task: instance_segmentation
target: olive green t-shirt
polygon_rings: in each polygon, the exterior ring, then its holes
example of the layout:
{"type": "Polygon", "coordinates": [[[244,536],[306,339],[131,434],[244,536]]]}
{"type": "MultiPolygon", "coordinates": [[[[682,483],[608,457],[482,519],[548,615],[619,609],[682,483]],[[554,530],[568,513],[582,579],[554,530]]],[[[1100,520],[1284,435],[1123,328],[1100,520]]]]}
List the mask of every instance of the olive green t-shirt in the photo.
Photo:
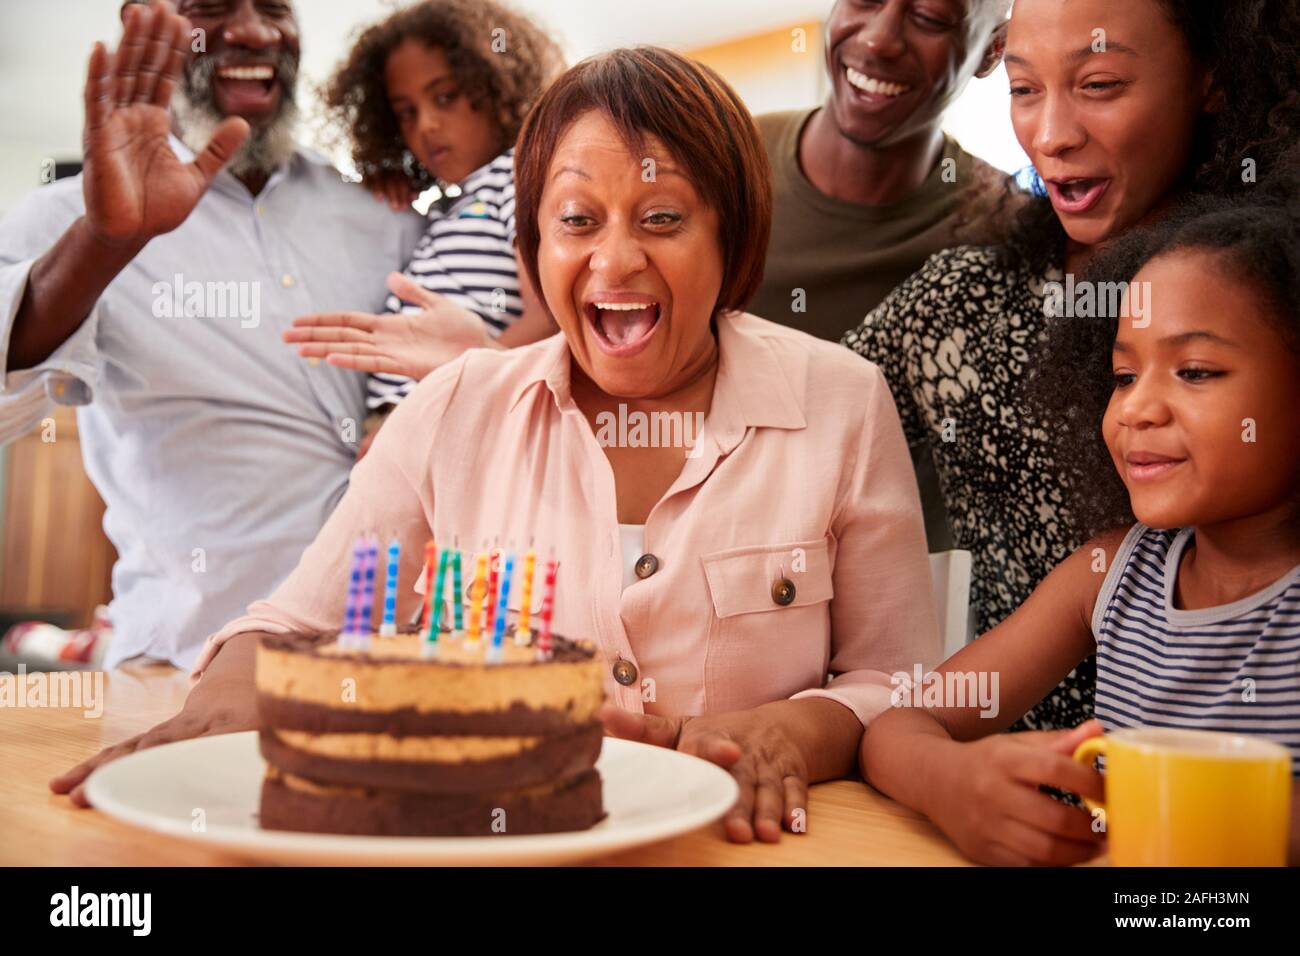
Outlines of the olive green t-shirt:
{"type": "MultiPolygon", "coordinates": [[[[798,139],[815,109],[764,114],[755,118],[772,167],[774,191],[773,221],[763,280],[747,311],[838,344],[845,332],[858,326],[864,317],[936,252],[962,243],[991,244],[1002,239],[1015,207],[1013,186],[1009,177],[963,150],[955,140],[946,136],[942,157],[922,186],[900,201],[883,205],[858,204],[824,195],[806,178],[798,162],[798,139]]],[[[955,546],[929,445],[919,445],[911,449],[923,509],[929,550],[936,553],[955,546]]]]}
{"type": "Polygon", "coordinates": [[[825,340],[839,342],[844,333],[854,327],[900,283],[921,268],[928,257],[939,250],[963,243],[988,244],[1000,238],[987,211],[994,209],[1010,178],[962,149],[956,141],[946,136],[942,159],[921,187],[900,201],[876,206],[852,203],[822,194],[803,174],[797,156],[799,137],[814,109],[765,114],[755,118],[773,169],[774,199],[772,229],[763,281],[747,310],[766,319],[800,329],[825,340]]]}

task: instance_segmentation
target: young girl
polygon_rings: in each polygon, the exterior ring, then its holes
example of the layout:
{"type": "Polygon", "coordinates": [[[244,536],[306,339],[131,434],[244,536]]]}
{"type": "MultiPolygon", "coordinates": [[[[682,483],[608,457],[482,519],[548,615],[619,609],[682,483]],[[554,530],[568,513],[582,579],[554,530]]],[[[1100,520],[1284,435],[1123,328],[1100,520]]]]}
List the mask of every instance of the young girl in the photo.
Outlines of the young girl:
{"type": "MultiPolygon", "coordinates": [[[[1093,832],[1089,815],[1040,791],[1044,785],[1102,800],[1102,777],[1070,758],[1075,745],[1103,729],[1145,725],[1261,734],[1290,747],[1300,770],[1300,216],[1292,178],[1284,195],[1202,205],[1125,239],[1097,261],[1094,274],[1132,280],[1118,320],[1063,319],[1050,331],[1035,391],[1040,421],[1074,445],[1070,463],[1088,493],[1075,504],[1088,529],[1107,528],[1058,566],[1011,617],[944,663],[939,672],[998,674],[1001,697],[994,718],[981,718],[979,707],[895,708],[868,727],[859,756],[864,775],[874,786],[926,814],[972,859],[992,864],[1075,863],[1097,854],[1103,835],[1093,832]],[[1079,661],[1095,651],[1098,663],[1096,720],[1069,731],[997,735],[1079,661]]],[[[1300,829],[1293,806],[1291,862],[1300,862],[1300,829]]]]}
{"type": "Polygon", "coordinates": [[[285,339],[301,344],[300,354],[369,372],[368,403],[371,410],[390,411],[424,374],[471,346],[518,346],[549,335],[556,329],[518,265],[515,250],[513,144],[528,110],[563,64],[557,46],[527,18],[491,0],[430,0],[401,10],[363,33],[325,91],[326,102],[347,128],[354,162],[366,183],[397,209],[408,207],[418,193],[436,184],[444,195],[428,211],[429,224],[402,275],[389,277],[388,316],[337,314],[299,318],[285,339]]]}

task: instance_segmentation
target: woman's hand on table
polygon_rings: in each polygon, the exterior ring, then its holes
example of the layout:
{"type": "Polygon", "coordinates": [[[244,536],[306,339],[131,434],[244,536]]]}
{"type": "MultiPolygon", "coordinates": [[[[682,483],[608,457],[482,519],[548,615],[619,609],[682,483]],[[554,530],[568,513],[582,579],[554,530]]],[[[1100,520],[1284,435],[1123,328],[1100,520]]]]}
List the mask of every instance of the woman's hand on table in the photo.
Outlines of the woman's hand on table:
{"type": "Polygon", "coordinates": [[[109,747],[49,781],[50,790],[58,794],[69,794],[73,804],[82,807],[90,806],[84,790],[84,782],[91,773],[100,766],[136,751],[163,744],[197,737],[252,730],[258,727],[256,696],[252,681],[252,667],[255,635],[240,634],[229,640],[215,659],[212,667],[190,691],[180,712],[145,732],[109,747]]]}
{"type": "Polygon", "coordinates": [[[1091,813],[1062,802],[1039,790],[1039,785],[1047,785],[1100,802],[1104,796],[1102,775],[1071,758],[1080,742],[1102,732],[1099,722],[1089,721],[1072,730],[997,734],[971,742],[944,741],[935,754],[935,773],[926,777],[930,793],[925,813],[972,861],[992,865],[1070,865],[1090,860],[1104,850],[1104,832],[1095,832],[1091,813]]]}
{"type": "Polygon", "coordinates": [[[607,732],[612,736],[675,749],[700,757],[729,770],[741,789],[739,799],[722,820],[728,839],[745,844],[756,837],[763,842],[778,842],[783,827],[799,833],[805,828],[810,775],[806,756],[784,722],[762,708],[707,716],[673,718],[632,713],[607,703],[600,712],[607,732]]]}
{"type": "Polygon", "coordinates": [[[323,313],[299,317],[283,335],[284,342],[297,345],[300,357],[326,360],[328,364],[364,372],[404,375],[418,380],[471,348],[496,346],[479,315],[427,290],[400,273],[390,273],[387,286],[401,301],[420,307],[420,312],[377,315],[359,312],[323,313]]]}

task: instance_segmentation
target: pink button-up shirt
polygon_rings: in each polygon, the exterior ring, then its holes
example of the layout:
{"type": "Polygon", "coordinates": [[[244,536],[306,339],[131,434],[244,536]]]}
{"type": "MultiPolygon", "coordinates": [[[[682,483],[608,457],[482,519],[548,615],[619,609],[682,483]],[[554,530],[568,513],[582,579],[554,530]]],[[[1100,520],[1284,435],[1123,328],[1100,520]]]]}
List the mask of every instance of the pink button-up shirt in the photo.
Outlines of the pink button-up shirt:
{"type": "MultiPolygon", "coordinates": [[[[520,553],[534,540],[539,558],[532,605],[540,606],[543,564],[553,550],[560,564],[554,607],[555,632],[595,642],[607,660],[607,690],[613,701],[632,712],[691,715],[731,711],[791,697],[825,696],[851,709],[864,724],[890,706],[891,674],[937,662],[940,645],[917,487],[894,403],[879,369],[846,349],[744,313],[718,317],[719,363],[712,405],[693,456],[645,521],[645,549],[657,558],[658,570],[624,589],[614,476],[596,435],[570,395],[570,353],[563,335],[509,351],[473,350],[428,376],[390,416],[365,458],[353,469],[349,490],[290,576],[274,593],[211,637],[194,670],[200,673],[223,640],[247,630],[320,632],[341,626],[353,543],[363,533],[401,540],[399,620],[408,620],[422,601],[415,587],[428,537],[470,552],[496,541],[516,551],[514,595],[519,593],[520,553]],[[615,682],[610,671],[620,659],[635,666],[636,678],[627,686],[615,682]],[[773,585],[784,577],[794,584],[794,599],[784,606],[774,599],[773,585]]],[[[473,571],[472,558],[464,568],[466,588],[473,571]]]]}

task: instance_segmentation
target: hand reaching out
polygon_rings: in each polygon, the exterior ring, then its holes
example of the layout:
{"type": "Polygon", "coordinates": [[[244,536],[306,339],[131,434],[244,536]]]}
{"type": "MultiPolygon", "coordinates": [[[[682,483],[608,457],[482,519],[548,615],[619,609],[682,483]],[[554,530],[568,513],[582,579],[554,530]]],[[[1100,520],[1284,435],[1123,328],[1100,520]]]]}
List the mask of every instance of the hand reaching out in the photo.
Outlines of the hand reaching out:
{"type": "Polygon", "coordinates": [[[256,646],[261,637],[257,631],[237,635],[222,645],[219,655],[212,644],[204,646],[204,664],[207,669],[190,691],[180,712],[150,729],[117,744],[105,747],[98,753],[51,779],[49,785],[52,792],[70,795],[75,806],[89,806],[84,787],[85,781],[96,768],[133,752],[166,743],[203,736],[238,732],[257,728],[259,724],[254,673],[256,646]]]}
{"type": "Polygon", "coordinates": [[[197,204],[214,176],[242,145],[250,130],[243,118],[228,117],[217,128],[205,149],[189,164],[178,159],[169,146],[170,116],[168,107],[188,52],[190,25],[169,3],[158,0],[151,7],[129,6],[125,14],[125,33],[116,54],[109,55],[101,43],[96,43],[89,60],[85,90],[84,165],[83,186],[88,224],[104,240],[121,243],[143,242],[179,227],[197,204]]]}
{"type": "Polygon", "coordinates": [[[400,273],[390,273],[387,286],[400,300],[421,307],[420,312],[377,315],[358,312],[324,313],[300,317],[282,335],[286,343],[297,343],[299,355],[306,358],[325,358],[329,364],[365,372],[404,375],[418,380],[470,348],[495,346],[482,320],[476,313],[456,305],[443,296],[430,292],[400,273]]]}

